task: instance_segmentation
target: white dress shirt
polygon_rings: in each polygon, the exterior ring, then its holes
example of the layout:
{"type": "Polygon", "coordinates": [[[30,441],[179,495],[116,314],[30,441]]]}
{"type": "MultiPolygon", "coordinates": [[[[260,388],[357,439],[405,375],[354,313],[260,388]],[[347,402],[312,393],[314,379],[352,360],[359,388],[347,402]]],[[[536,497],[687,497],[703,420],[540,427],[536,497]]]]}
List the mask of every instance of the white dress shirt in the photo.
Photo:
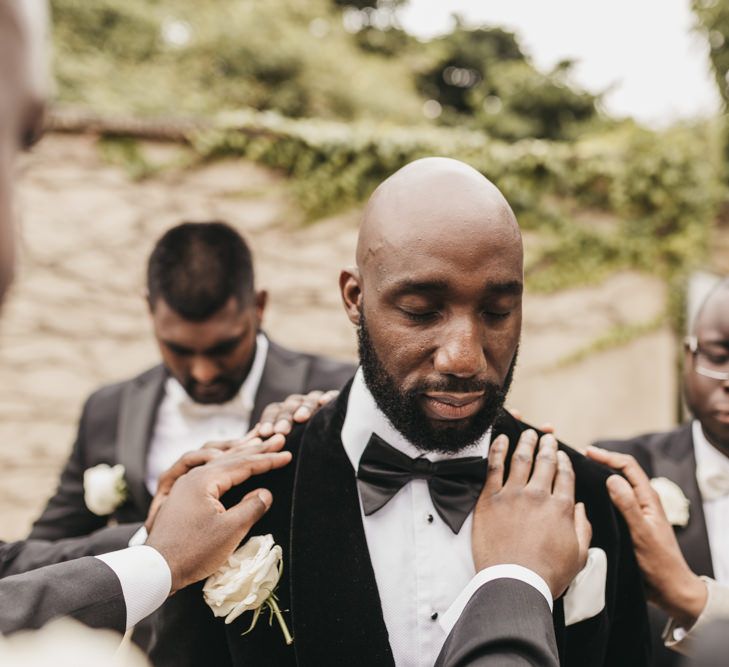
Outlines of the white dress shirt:
{"type": "MultiPolygon", "coordinates": [[[[534,585],[544,594],[551,606],[552,600],[548,587],[535,573],[512,565],[501,566],[496,576],[490,576],[487,570],[479,573],[477,581],[471,582],[476,574],[471,551],[472,514],[468,516],[459,533],[455,534],[439,516],[432,503],[426,479],[415,479],[402,488],[384,507],[369,516],[362,515],[365,534],[381,602],[383,615],[396,665],[400,667],[432,667],[453,624],[476,589],[490,579],[508,576],[534,585]],[[438,620],[446,614],[444,626],[438,620]]],[[[424,454],[395,430],[377,406],[359,369],[355,376],[349,396],[347,412],[341,434],[344,448],[355,471],[372,433],[376,433],[394,448],[412,458],[423,456],[432,461],[471,456],[487,457],[491,432],[486,433],[481,440],[456,456],[432,453],[424,454]]]]}
{"type": "MultiPolygon", "coordinates": [[[[706,524],[711,554],[715,580],[721,584],[729,584],[729,532],[726,528],[726,518],[729,514],[729,494],[710,500],[705,498],[702,491],[702,502],[706,524]]],[[[692,424],[692,433],[697,469],[697,478],[700,490],[702,487],[702,470],[729,475],[729,459],[707,441],[699,421],[695,419],[692,424]]]]}
{"type": "Polygon", "coordinates": [[[256,340],[256,351],[251,368],[237,395],[225,404],[200,404],[193,401],[175,378],[169,377],[165,385],[165,394],[160,404],[148,454],[145,481],[147,488],[152,496],[156,492],[159,476],[175,463],[179,457],[189,451],[197,449],[209,441],[221,441],[240,438],[250,429],[250,420],[265,364],[269,346],[268,340],[264,334],[258,333],[256,340]]]}

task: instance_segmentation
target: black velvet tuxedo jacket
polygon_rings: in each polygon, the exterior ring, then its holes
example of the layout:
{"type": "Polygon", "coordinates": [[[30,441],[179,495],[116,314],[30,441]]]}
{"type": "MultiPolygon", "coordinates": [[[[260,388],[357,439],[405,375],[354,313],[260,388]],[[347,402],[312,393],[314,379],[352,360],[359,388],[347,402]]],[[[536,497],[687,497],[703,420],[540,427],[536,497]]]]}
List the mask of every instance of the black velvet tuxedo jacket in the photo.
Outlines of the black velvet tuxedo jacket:
{"type": "MultiPolygon", "coordinates": [[[[675,527],[675,533],[682,552],[689,566],[696,574],[714,577],[712,559],[703,509],[703,504],[696,477],[696,465],[691,424],[689,422],[669,432],[647,434],[623,441],[615,440],[596,443],[599,447],[632,455],[650,478],[664,477],[676,482],[690,502],[688,524],[684,527],[675,527]]],[[[664,667],[674,667],[682,664],[678,653],[664,647],[661,635],[668,619],[666,614],[651,605],[650,618],[653,643],[653,665],[664,667]]]]}
{"type": "MultiPolygon", "coordinates": [[[[151,498],[145,484],[147,458],[160,403],[164,394],[164,386],[169,375],[161,364],[130,380],[101,388],[90,396],[84,407],[74,447],[61,476],[57,490],[32,528],[29,538],[54,540],[88,534],[107,524],[109,518],[119,523],[137,522],[146,520],[151,498]],[[99,517],[88,510],[84,502],[83,475],[85,470],[101,463],[113,464],[122,463],[125,467],[125,478],[129,491],[127,500],[111,517],[99,517]]],[[[304,393],[316,389],[327,390],[340,388],[354,373],[355,365],[288,350],[269,340],[269,348],[251,419],[251,426],[257,422],[263,409],[270,403],[282,400],[292,393],[304,393]]]]}
{"type": "MultiPolygon", "coordinates": [[[[286,615],[295,639],[288,648],[275,621],[271,627],[261,620],[252,632],[241,637],[251,620],[248,612],[229,625],[214,617],[203,601],[200,584],[177,593],[163,607],[152,661],[158,667],[179,667],[187,665],[255,666],[264,665],[314,667],[329,665],[353,667],[380,667],[394,664],[362,521],[355,475],[340,437],[349,395],[349,385],[334,404],[327,406],[288,438],[287,446],[294,454],[292,465],[253,479],[231,491],[226,501],[232,504],[253,488],[268,487],[273,495],[273,506],[253,529],[254,534],[271,534],[284,552],[284,569],[279,588],[281,609],[291,610],[286,615]]],[[[585,503],[593,529],[593,545],[605,549],[608,562],[605,608],[594,617],[565,629],[562,599],[555,601],[554,624],[562,664],[572,667],[647,665],[649,644],[648,624],[641,582],[626,526],[614,510],[604,484],[610,472],[563,445],[576,471],[576,497],[585,503]]],[[[513,446],[526,426],[505,414],[492,432],[507,434],[513,446]]]]}

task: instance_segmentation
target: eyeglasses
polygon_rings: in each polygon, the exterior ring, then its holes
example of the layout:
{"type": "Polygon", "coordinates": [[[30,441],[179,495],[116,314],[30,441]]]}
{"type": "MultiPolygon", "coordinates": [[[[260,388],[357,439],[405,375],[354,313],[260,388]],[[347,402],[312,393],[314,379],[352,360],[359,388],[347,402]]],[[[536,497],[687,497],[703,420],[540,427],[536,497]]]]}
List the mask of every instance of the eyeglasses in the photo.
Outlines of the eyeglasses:
{"type": "Polygon", "coordinates": [[[721,345],[724,350],[720,353],[711,352],[701,347],[696,336],[689,336],[685,338],[684,342],[693,359],[693,370],[698,374],[708,378],[720,381],[729,381],[729,343],[721,345]]]}

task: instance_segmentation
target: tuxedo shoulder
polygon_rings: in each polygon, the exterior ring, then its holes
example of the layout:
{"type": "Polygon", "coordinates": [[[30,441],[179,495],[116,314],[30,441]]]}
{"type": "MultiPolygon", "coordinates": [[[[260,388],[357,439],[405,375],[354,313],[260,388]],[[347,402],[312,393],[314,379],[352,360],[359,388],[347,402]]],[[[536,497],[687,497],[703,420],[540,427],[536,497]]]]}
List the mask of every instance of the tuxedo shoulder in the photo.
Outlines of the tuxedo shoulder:
{"type": "Polygon", "coordinates": [[[275,355],[284,363],[293,364],[305,360],[307,364],[306,391],[318,390],[328,390],[341,387],[347,380],[353,376],[356,369],[356,364],[310,353],[290,349],[276,343],[269,338],[269,352],[275,355]]]}
{"type": "Polygon", "coordinates": [[[687,422],[674,429],[667,431],[644,433],[628,439],[620,439],[598,440],[594,445],[604,449],[634,456],[640,462],[644,459],[653,456],[671,441],[683,439],[691,439],[691,423],[687,422]]]}
{"type": "Polygon", "coordinates": [[[613,472],[611,469],[587,457],[581,452],[561,442],[558,447],[568,455],[572,464],[575,474],[576,479],[592,481],[605,481],[613,472]]]}
{"type": "Polygon", "coordinates": [[[126,387],[133,384],[139,385],[143,385],[153,381],[161,381],[166,375],[166,371],[162,365],[157,365],[131,378],[104,385],[94,390],[87,399],[86,403],[87,407],[92,407],[101,404],[107,404],[119,401],[126,387]]]}
{"type": "MultiPolygon", "coordinates": [[[[559,449],[565,452],[569,457],[573,467],[578,485],[581,481],[592,482],[601,482],[609,477],[612,472],[610,469],[586,457],[583,453],[559,440],[559,449]]],[[[509,415],[502,416],[501,426],[507,432],[516,430],[514,437],[528,429],[535,430],[540,437],[545,433],[529,424],[515,419],[509,415]]]]}

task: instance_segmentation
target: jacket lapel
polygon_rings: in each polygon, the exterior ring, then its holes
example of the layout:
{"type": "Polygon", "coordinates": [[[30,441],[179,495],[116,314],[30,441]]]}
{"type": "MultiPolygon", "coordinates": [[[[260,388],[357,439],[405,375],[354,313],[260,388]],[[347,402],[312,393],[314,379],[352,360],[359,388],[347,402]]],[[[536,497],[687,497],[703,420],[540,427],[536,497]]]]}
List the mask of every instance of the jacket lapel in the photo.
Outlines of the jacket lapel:
{"type": "Polygon", "coordinates": [[[131,497],[142,513],[146,514],[152,498],[145,485],[146,461],[158,406],[162,398],[164,385],[167,375],[164,367],[160,365],[149,372],[127,384],[122,397],[119,416],[117,445],[117,460],[125,466],[125,476],[131,497]]]}
{"type": "Polygon", "coordinates": [[[297,663],[302,667],[318,667],[325,664],[369,667],[394,665],[376,582],[363,527],[354,471],[344,451],[340,435],[349,396],[349,384],[333,406],[327,406],[310,423],[302,440],[293,495],[290,563],[293,618],[297,663]]]}
{"type": "Polygon", "coordinates": [[[688,524],[684,527],[676,527],[675,533],[683,554],[692,570],[698,574],[713,577],[713,569],[702,501],[696,477],[696,464],[690,421],[677,429],[666,439],[654,456],[653,469],[655,477],[665,477],[677,483],[690,502],[688,524]]]}
{"type": "Polygon", "coordinates": [[[309,359],[304,355],[292,353],[284,349],[269,339],[269,348],[260,383],[256,396],[250,423],[251,427],[258,422],[264,408],[271,403],[282,400],[292,393],[303,393],[306,385],[306,378],[309,366],[309,359]]]}

